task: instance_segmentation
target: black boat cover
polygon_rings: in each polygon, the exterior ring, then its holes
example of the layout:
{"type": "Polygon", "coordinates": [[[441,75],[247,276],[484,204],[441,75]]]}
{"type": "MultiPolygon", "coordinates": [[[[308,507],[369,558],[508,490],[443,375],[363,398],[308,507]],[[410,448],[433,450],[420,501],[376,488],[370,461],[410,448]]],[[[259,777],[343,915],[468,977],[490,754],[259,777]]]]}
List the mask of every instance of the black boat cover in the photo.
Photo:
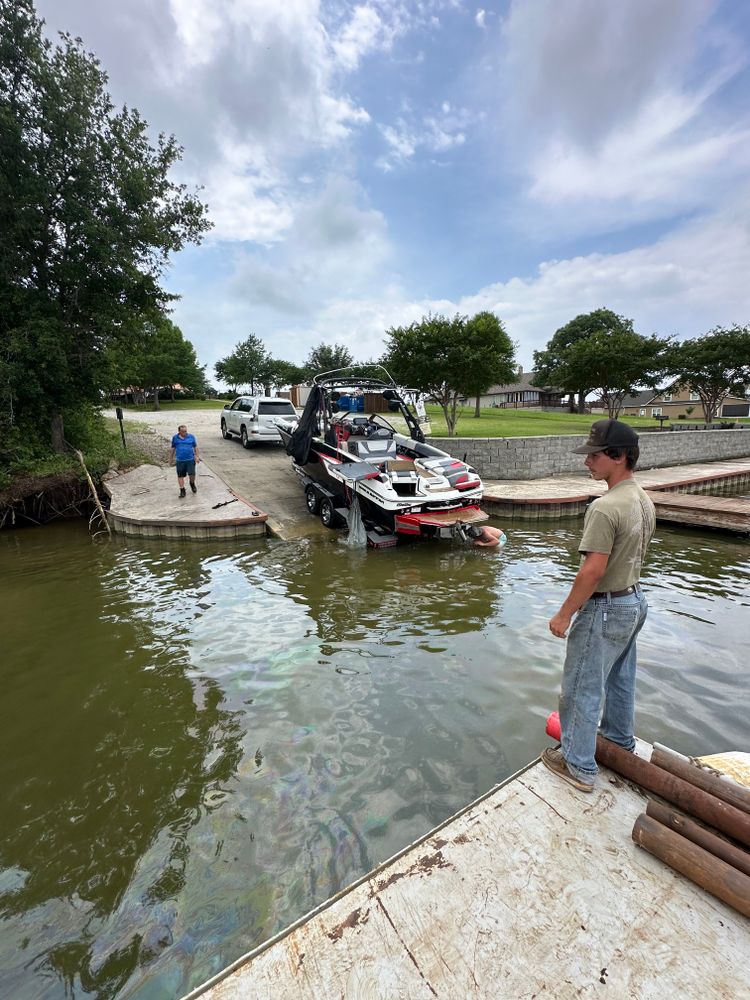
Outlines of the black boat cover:
{"type": "Polygon", "coordinates": [[[319,386],[313,385],[296,428],[286,443],[286,453],[292,457],[297,465],[304,466],[308,461],[312,438],[320,433],[318,416],[325,406],[325,397],[323,389],[319,386]]]}

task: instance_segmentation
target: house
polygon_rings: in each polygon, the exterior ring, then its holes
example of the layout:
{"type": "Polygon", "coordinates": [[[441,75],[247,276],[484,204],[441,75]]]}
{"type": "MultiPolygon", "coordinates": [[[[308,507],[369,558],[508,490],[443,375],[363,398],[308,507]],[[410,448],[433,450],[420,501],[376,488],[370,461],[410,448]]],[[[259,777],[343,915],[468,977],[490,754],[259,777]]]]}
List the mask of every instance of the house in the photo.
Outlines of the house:
{"type": "MultiPolygon", "coordinates": [[[[503,385],[493,385],[479,397],[480,407],[511,408],[529,408],[545,410],[562,409],[562,400],[567,392],[553,387],[538,388],[530,383],[535,374],[534,370],[526,373],[519,368],[516,381],[503,385]]],[[[476,406],[476,397],[468,397],[464,402],[472,406],[476,406]]]]}
{"type": "MultiPolygon", "coordinates": [[[[620,412],[621,416],[667,417],[672,420],[682,418],[703,422],[704,414],[699,394],[688,387],[674,383],[669,386],[656,390],[646,390],[626,397],[620,412]]],[[[750,399],[729,395],[719,404],[717,417],[734,417],[750,415],[750,399]]]]}

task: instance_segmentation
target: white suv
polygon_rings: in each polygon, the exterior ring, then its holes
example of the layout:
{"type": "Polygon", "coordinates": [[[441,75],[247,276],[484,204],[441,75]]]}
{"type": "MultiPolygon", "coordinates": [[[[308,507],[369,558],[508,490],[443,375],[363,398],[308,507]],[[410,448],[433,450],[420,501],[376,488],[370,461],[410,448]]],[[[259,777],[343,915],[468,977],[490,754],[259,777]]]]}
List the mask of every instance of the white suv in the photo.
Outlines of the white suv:
{"type": "Polygon", "coordinates": [[[278,420],[296,419],[298,415],[292,403],[286,399],[274,397],[258,397],[242,396],[224,406],[221,417],[221,434],[226,440],[234,435],[239,436],[244,448],[250,448],[254,442],[264,441],[281,442],[281,437],[276,425],[278,420]]]}

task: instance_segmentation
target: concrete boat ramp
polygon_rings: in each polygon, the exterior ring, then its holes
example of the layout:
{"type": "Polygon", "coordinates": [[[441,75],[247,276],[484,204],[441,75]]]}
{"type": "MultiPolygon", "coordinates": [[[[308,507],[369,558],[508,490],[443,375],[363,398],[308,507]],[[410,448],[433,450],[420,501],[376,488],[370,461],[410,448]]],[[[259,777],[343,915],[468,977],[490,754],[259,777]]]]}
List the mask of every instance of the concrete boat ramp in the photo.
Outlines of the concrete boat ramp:
{"type": "Polygon", "coordinates": [[[186,479],[187,496],[180,499],[174,469],[151,465],[141,465],[131,471],[106,481],[104,485],[111,502],[107,514],[111,527],[116,531],[136,536],[198,540],[209,538],[246,538],[266,535],[267,514],[233,491],[203,462],[197,464],[196,479],[197,493],[193,494],[186,479]]]}
{"type": "MultiPolygon", "coordinates": [[[[631,831],[646,802],[643,790],[603,768],[594,794],[579,794],[536,761],[346,890],[188,995],[187,1000],[340,1000],[346,998],[436,1000],[606,997],[639,1000],[677,997],[734,1000],[750,995],[750,921],[674,872],[632,842],[631,831]]],[[[639,743],[638,753],[649,757],[650,746],[639,743]]]]}

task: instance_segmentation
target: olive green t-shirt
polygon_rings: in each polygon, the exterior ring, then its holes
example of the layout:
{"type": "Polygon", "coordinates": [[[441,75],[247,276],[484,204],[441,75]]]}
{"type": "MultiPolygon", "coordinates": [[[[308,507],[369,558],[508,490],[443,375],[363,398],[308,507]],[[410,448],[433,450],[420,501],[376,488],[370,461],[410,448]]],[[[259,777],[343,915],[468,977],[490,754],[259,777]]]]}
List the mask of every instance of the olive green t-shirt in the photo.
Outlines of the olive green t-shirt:
{"type": "Polygon", "coordinates": [[[642,563],[655,528],[655,512],[653,503],[634,479],[626,479],[617,484],[591,504],[585,515],[583,532],[579,548],[580,553],[596,552],[609,555],[606,571],[598,586],[598,591],[612,591],[623,590],[639,581],[642,563]]]}

